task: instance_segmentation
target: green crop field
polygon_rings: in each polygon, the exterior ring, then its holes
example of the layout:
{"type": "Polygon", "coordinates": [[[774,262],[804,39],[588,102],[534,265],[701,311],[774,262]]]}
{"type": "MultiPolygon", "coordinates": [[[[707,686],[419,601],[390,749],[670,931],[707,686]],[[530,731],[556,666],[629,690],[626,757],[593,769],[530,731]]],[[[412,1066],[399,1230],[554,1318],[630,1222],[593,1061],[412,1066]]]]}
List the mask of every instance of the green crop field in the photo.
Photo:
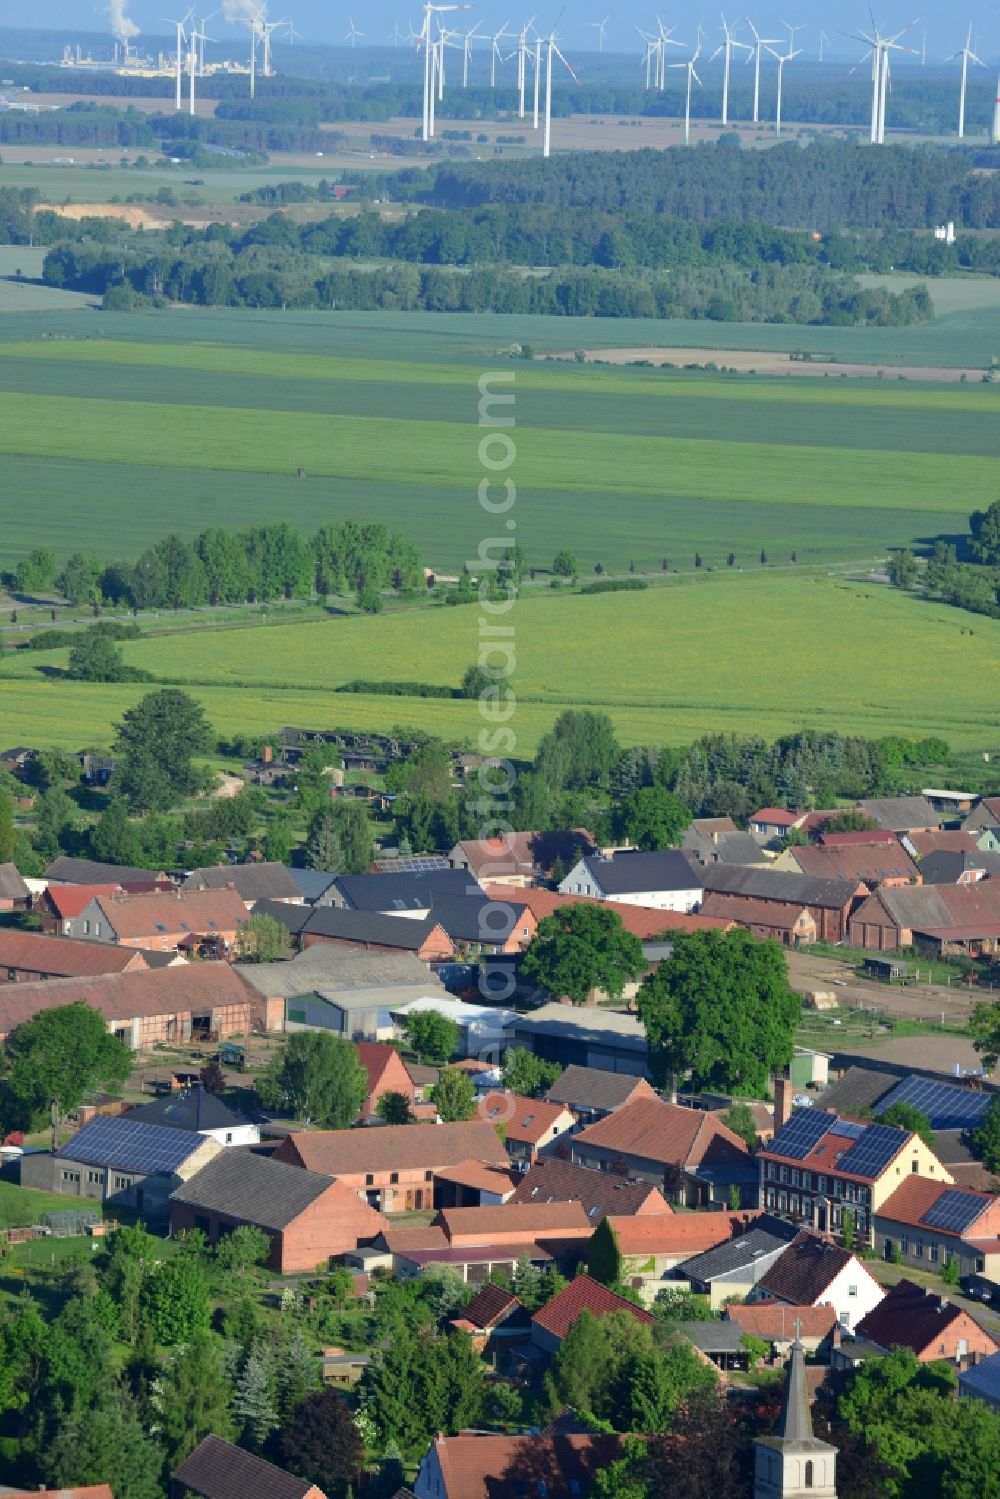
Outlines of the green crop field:
{"type": "MultiPolygon", "coordinates": [[[[546,594],[523,598],[506,621],[514,625],[517,663],[512,683],[518,702],[513,724],[519,753],[529,754],[562,708],[589,705],[609,711],[624,743],[683,743],[709,730],[774,735],[807,726],[874,735],[886,733],[940,734],[959,750],[997,752],[995,703],[1000,685],[1000,622],[970,617],[879,586],[758,569],[686,579],[647,592],[596,596],[546,594]]],[[[337,693],[336,688],[353,678],[418,680],[455,686],[478,651],[478,610],[475,606],[157,638],[125,644],[127,660],[197,695],[220,733],[270,731],[285,725],[384,729],[398,722],[473,744],[480,724],[474,706],[462,701],[337,693]]],[[[46,653],[43,663],[24,655],[0,664],[0,716],[10,741],[71,746],[108,741],[112,723],[147,688],[70,683],[50,675],[65,653],[46,653]]]]}
{"type": "Polygon", "coordinates": [[[498,341],[518,319],[310,315],[167,313],[132,318],[68,312],[0,318],[0,451],[5,487],[20,503],[6,514],[1,565],[11,565],[38,540],[37,515],[47,516],[47,539],[63,557],[81,546],[109,556],[133,556],[171,528],[191,535],[206,523],[238,525],[279,514],[306,529],[345,515],[377,516],[412,536],[430,566],[448,571],[473,558],[487,529],[477,498],[479,378],[484,372],[514,380],[518,538],[538,566],[571,541],[585,567],[689,566],[697,549],[709,564],[733,551],[746,562],[765,549],[774,561],[795,551],[800,561],[856,560],[883,554],[887,546],[963,532],[969,510],[994,498],[1000,445],[1000,387],[888,381],[797,380],[497,359],[498,341]]]}

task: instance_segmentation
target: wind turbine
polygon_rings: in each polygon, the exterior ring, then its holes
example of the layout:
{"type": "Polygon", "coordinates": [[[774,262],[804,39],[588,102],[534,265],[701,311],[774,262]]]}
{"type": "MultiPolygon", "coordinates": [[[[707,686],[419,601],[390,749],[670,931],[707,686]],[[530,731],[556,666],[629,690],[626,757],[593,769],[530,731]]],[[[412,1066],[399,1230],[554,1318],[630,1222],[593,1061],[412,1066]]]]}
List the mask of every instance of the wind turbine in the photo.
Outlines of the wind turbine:
{"type": "Polygon", "coordinates": [[[431,31],[434,15],[473,8],[471,0],[458,0],[458,3],[436,4],[431,0],[425,0],[423,25],[417,40],[417,49],[424,48],[424,76],[422,138],[425,142],[432,139],[434,131],[434,91],[437,84],[438,44],[432,37],[431,31]]]}
{"type": "Polygon", "coordinates": [[[829,39],[825,31],[821,29],[819,37],[818,62],[822,64],[824,61],[824,55],[825,49],[829,44],[829,39]]]}
{"type": "Polygon", "coordinates": [[[349,29],[344,39],[349,42],[352,49],[356,46],[357,39],[362,38],[364,34],[356,28],[353,19],[349,17],[349,29]]]}
{"type": "Polygon", "coordinates": [[[600,21],[586,23],[590,28],[598,31],[599,51],[603,53],[605,47],[606,28],[610,19],[610,14],[600,21]]]}
{"type": "Polygon", "coordinates": [[[507,30],[508,22],[505,22],[498,32],[493,35],[491,41],[491,51],[490,84],[493,89],[496,85],[496,71],[497,63],[505,60],[500,48],[500,41],[511,35],[507,30]]]}
{"type": "Polygon", "coordinates": [[[575,82],[580,82],[572,67],[557,45],[556,35],[553,31],[544,41],[546,48],[546,83],[543,146],[543,158],[549,158],[551,151],[551,115],[553,55],[557,55],[575,82]]]}
{"type": "Polygon", "coordinates": [[[779,43],[781,39],[763,37],[757,31],[752,21],[748,20],[748,24],[754,38],[754,45],[750,52],[754,62],[754,88],[753,123],[759,123],[760,80],[761,57],[763,50],[771,51],[772,47],[779,43]]]}
{"type": "Polygon", "coordinates": [[[528,52],[528,35],[533,26],[534,16],[525,22],[518,36],[517,54],[518,64],[518,73],[517,84],[519,96],[519,118],[523,119],[525,115],[525,101],[526,75],[528,52]]]}
{"type": "Polygon", "coordinates": [[[290,26],[290,22],[285,20],[269,22],[260,18],[259,23],[259,29],[262,40],[262,67],[261,72],[263,77],[273,77],[273,70],[271,62],[271,35],[283,26],[290,26]]]}
{"type": "Polygon", "coordinates": [[[469,66],[472,49],[472,40],[478,34],[481,23],[478,24],[463,34],[463,89],[468,87],[469,66]]]}
{"type": "Polygon", "coordinates": [[[162,18],[166,23],[176,26],[176,73],[175,110],[180,113],[182,106],[182,80],[184,53],[183,48],[186,37],[186,24],[191,18],[193,11],[189,10],[181,20],[169,20],[162,18]]]}
{"type": "Polygon", "coordinates": [[[972,49],[972,27],[970,23],[965,44],[961,49],[946,60],[951,61],[958,57],[962,58],[958,137],[964,139],[965,129],[966,98],[968,75],[968,68],[970,61],[975,65],[985,66],[972,49]]]}
{"type": "Polygon", "coordinates": [[[886,104],[889,85],[889,51],[897,50],[915,53],[916,49],[901,44],[898,39],[918,23],[916,18],[891,37],[883,37],[874,21],[872,33],[862,32],[851,34],[852,39],[866,42],[869,50],[847,75],[850,76],[869,54],[872,62],[872,110],[870,140],[872,144],[884,144],[886,104]]]}
{"type": "Polygon", "coordinates": [[[781,126],[782,103],[783,69],[785,64],[800,55],[802,49],[790,50],[784,54],[776,52],[770,46],[768,49],[776,59],[778,63],[776,112],[775,123],[775,134],[780,136],[781,126]]]}
{"type": "Polygon", "coordinates": [[[721,16],[724,41],[708,61],[712,62],[722,51],[724,55],[724,66],[721,123],[725,126],[728,122],[728,110],[731,60],[734,51],[740,49],[751,53],[753,49],[748,45],[737,40],[724,15],[721,16]]]}
{"type": "Polygon", "coordinates": [[[686,92],[684,138],[685,145],[690,144],[690,125],[692,86],[692,79],[702,86],[702,82],[695,69],[695,65],[700,54],[700,41],[691,58],[685,62],[668,65],[669,68],[686,69],[686,92]]]}
{"type": "Polygon", "coordinates": [[[394,20],[392,31],[387,35],[386,39],[395,49],[404,38],[403,34],[400,30],[398,20],[394,20]]]}
{"type": "Polygon", "coordinates": [[[196,112],[195,97],[195,80],[197,69],[197,22],[188,33],[189,48],[187,57],[189,78],[189,115],[194,116],[196,112]]]}

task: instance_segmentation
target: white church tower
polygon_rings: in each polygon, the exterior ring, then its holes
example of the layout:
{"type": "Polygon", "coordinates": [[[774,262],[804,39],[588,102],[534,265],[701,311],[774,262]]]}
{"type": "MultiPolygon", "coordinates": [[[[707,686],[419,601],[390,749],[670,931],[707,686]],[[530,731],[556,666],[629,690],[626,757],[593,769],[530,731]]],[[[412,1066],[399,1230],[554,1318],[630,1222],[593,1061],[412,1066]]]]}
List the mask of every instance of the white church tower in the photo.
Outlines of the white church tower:
{"type": "Polygon", "coordinates": [[[796,1322],[796,1338],[792,1347],[784,1405],[775,1434],[756,1440],[754,1499],[836,1499],[836,1448],[814,1437],[805,1374],[804,1352],[796,1322]]]}

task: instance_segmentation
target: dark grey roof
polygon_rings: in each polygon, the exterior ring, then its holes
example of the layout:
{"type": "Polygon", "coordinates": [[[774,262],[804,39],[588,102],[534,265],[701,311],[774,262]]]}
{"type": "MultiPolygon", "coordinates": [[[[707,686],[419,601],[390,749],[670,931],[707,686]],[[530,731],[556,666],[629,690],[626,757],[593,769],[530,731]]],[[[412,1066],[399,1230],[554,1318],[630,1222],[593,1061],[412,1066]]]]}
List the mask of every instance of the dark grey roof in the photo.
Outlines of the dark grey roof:
{"type": "Polygon", "coordinates": [[[354,942],[417,951],[438,923],[436,916],[421,918],[385,915],[375,912],[350,910],[327,906],[319,906],[307,910],[303,930],[309,934],[354,942]]]}
{"type": "Polygon", "coordinates": [[[419,987],[422,994],[446,996],[443,986],[415,954],[404,952],[369,952],[339,948],[321,943],[310,947],[291,959],[262,964],[236,964],[235,968],[240,977],[261,994],[291,998],[320,990],[324,992],[419,987]]]}
{"type": "Polygon", "coordinates": [[[475,943],[504,943],[510,937],[526,905],[516,902],[516,891],[512,889],[510,902],[491,901],[484,895],[470,895],[456,896],[434,893],[431,906],[431,916],[453,940],[475,943]],[[498,915],[502,920],[502,925],[497,922],[498,915]]]}
{"type": "Polygon", "coordinates": [[[294,935],[300,934],[313,912],[311,907],[305,904],[295,904],[273,899],[261,899],[256,901],[251,910],[252,915],[266,915],[278,922],[294,935]]]}
{"type": "Polygon", "coordinates": [[[244,1126],[249,1122],[246,1116],[230,1108],[218,1098],[201,1087],[195,1087],[153,1101],[146,1105],[130,1110],[127,1117],[133,1122],[161,1125],[168,1128],[201,1133],[210,1130],[232,1129],[244,1126]]]}
{"type": "Polygon", "coordinates": [[[710,865],[702,870],[701,878],[706,891],[841,910],[850,903],[860,882],[808,876],[755,867],[710,865]]]}
{"type": "Polygon", "coordinates": [[[611,1173],[550,1157],[540,1157],[520,1180],[509,1203],[580,1202],[595,1227],[607,1216],[630,1216],[636,1214],[656,1189],[653,1183],[635,1182],[611,1173]]]}
{"type": "Polygon", "coordinates": [[[901,1078],[899,1072],[852,1064],[845,1072],[842,1077],[828,1087],[818,1098],[817,1106],[825,1111],[851,1116],[870,1108],[887,1093],[896,1087],[901,1078]]]}
{"type": "Polygon", "coordinates": [[[203,889],[220,890],[232,886],[245,901],[256,899],[282,899],[297,900],[301,898],[299,887],[288,869],[279,862],[252,862],[234,865],[230,864],[196,869],[190,873],[181,888],[186,891],[203,889]]]}
{"type": "Polygon", "coordinates": [[[794,1225],[768,1214],[762,1214],[747,1232],[708,1251],[698,1254],[677,1267],[678,1274],[700,1282],[707,1282],[716,1277],[753,1265],[755,1261],[770,1254],[779,1253],[797,1236],[798,1230],[794,1225]]]}
{"type": "Polygon", "coordinates": [[[735,831],[716,833],[712,836],[704,834],[693,826],[684,834],[683,851],[703,864],[765,865],[770,862],[760,843],[749,834],[735,831]]]}
{"type": "Polygon", "coordinates": [[[960,1373],[958,1378],[959,1394],[982,1398],[995,1403],[1000,1403],[1000,1353],[995,1353],[976,1365],[960,1373]]]}
{"type": "Polygon", "coordinates": [[[217,1212],[272,1231],[281,1231],[333,1185],[332,1178],[241,1149],[228,1149],[218,1155],[171,1195],[171,1200],[210,1212],[217,1212]]]}
{"type": "Polygon", "coordinates": [[[924,884],[957,884],[962,874],[977,870],[984,870],[988,876],[995,876],[1000,870],[1000,853],[984,853],[977,850],[937,850],[922,857],[919,862],[919,868],[924,884]]]}
{"type": "Polygon", "coordinates": [[[16,867],[11,861],[0,864],[0,897],[13,900],[26,900],[30,894],[29,889],[16,867]]]}
{"type": "Polygon", "coordinates": [[[57,1158],[95,1166],[104,1166],[148,1174],[172,1174],[206,1142],[203,1136],[191,1130],[132,1120],[126,1116],[97,1116],[56,1152],[57,1158]]]}
{"type": "Polygon", "coordinates": [[[338,876],[333,872],[309,869],[290,868],[289,872],[307,905],[317,902],[335,882],[338,876]]]}
{"type": "Polygon", "coordinates": [[[626,1103],[642,1080],[632,1075],[578,1065],[569,1065],[545,1095],[548,1101],[563,1104],[571,1108],[601,1112],[611,1112],[626,1103]]]}
{"type": "Polygon", "coordinates": [[[152,882],[158,873],[147,868],[119,866],[86,859],[60,855],[48,865],[44,872],[46,878],[55,883],[84,884],[117,884],[152,882]]]}
{"type": "Polygon", "coordinates": [[[896,832],[920,829],[938,829],[941,823],[941,814],[934,809],[929,801],[923,796],[863,799],[858,804],[863,813],[877,823],[881,828],[896,832]]]}
{"type": "Polygon", "coordinates": [[[736,1322],[723,1319],[707,1321],[683,1321],[671,1325],[674,1330],[706,1355],[721,1354],[732,1354],[741,1351],[742,1327],[736,1322]]]}
{"type": "Polygon", "coordinates": [[[433,894],[463,896],[476,893],[479,888],[467,871],[448,868],[407,874],[369,874],[357,876],[337,876],[336,889],[348,909],[384,912],[424,909],[431,907],[433,894]]]}
{"type": "Polygon", "coordinates": [[[310,1481],[295,1477],[252,1454],[214,1435],[208,1435],[170,1475],[182,1491],[186,1489],[205,1499],[303,1499],[312,1486],[310,1481]]]}
{"type": "Polygon", "coordinates": [[[701,888],[702,878],[682,852],[675,850],[646,852],[634,851],[618,853],[610,858],[592,856],[586,859],[585,863],[593,879],[606,894],[623,894],[654,890],[692,890],[701,888]]]}

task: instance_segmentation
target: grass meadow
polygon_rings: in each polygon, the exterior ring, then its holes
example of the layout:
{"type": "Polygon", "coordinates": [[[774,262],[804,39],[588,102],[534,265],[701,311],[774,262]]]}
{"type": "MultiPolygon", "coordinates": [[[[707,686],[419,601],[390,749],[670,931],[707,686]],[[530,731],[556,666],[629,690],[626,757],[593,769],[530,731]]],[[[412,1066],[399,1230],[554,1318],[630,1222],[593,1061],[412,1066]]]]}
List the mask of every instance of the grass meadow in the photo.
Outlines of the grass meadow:
{"type": "MultiPolygon", "coordinates": [[[[849,583],[822,576],[762,570],[688,579],[641,593],[594,596],[560,594],[523,597],[511,618],[516,630],[517,752],[529,755],[560,710],[591,705],[610,712],[623,743],[684,743],[709,730],[773,736],[805,726],[868,734],[941,734],[957,750],[997,752],[995,700],[1000,689],[1000,622],[970,617],[876,585],[849,583]]],[[[399,723],[472,744],[479,726],[475,708],[464,701],[337,693],[337,688],[354,677],[415,680],[456,685],[478,650],[478,608],[474,606],[153,638],[125,645],[126,660],[197,696],[219,732],[270,730],[286,725],[383,729],[399,723]]],[[[24,654],[0,665],[0,715],[10,741],[71,746],[106,743],[114,720],[146,689],[135,686],[69,683],[49,675],[24,654]]],[[[45,653],[43,669],[64,663],[64,653],[45,653]]]]}

